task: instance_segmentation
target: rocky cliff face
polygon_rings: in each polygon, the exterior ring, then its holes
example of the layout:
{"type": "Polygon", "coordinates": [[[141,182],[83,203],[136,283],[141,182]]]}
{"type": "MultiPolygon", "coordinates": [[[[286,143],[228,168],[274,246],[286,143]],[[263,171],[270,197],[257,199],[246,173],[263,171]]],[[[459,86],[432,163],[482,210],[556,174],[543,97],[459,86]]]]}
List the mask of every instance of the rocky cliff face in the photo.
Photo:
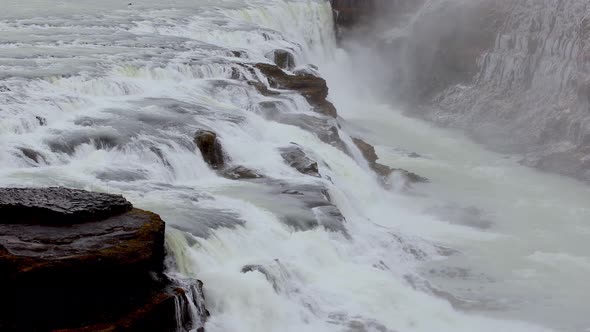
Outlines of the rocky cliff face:
{"type": "MultiPolygon", "coordinates": [[[[392,16],[389,27],[378,27],[381,37],[376,43],[391,65],[394,88],[400,100],[409,104],[409,112],[443,125],[464,130],[476,139],[498,150],[523,154],[525,164],[590,181],[590,3],[583,0],[499,0],[477,1],[451,0],[416,1],[421,4],[411,15],[392,16]]],[[[409,7],[393,4],[389,8],[394,12],[407,12],[409,7]]]]}

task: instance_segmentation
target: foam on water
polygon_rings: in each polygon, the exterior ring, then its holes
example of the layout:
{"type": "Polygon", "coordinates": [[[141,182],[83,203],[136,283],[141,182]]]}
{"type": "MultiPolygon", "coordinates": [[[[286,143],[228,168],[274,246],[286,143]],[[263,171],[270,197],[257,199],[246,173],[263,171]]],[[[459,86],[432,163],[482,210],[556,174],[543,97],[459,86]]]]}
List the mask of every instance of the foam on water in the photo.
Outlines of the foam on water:
{"type": "MultiPolygon", "coordinates": [[[[448,221],[423,209],[441,200],[439,195],[451,181],[444,182],[446,162],[438,153],[455,153],[456,163],[478,163],[491,155],[471,144],[469,154],[460,154],[460,148],[427,141],[440,132],[386,110],[358,87],[355,74],[342,69],[351,63],[347,53],[336,48],[330,6],[325,1],[174,1],[167,6],[145,0],[126,8],[105,6],[98,15],[85,10],[72,13],[62,9],[48,13],[25,11],[0,19],[0,69],[9,72],[0,81],[0,125],[0,184],[4,186],[38,186],[59,185],[125,194],[136,206],[158,212],[168,224],[167,245],[173,261],[169,272],[202,279],[211,317],[205,328],[210,331],[549,331],[533,324],[566,327],[529,316],[510,314],[510,308],[501,308],[496,315],[487,310],[469,314],[458,309],[452,294],[441,293],[423,272],[424,266],[465,259],[455,251],[471,253],[480,244],[510,243],[511,229],[495,228],[486,231],[448,221]],[[281,101],[286,113],[316,116],[303,97],[291,94],[265,98],[244,81],[262,77],[246,67],[250,64],[270,61],[269,53],[278,49],[293,51],[297,67],[317,63],[331,88],[331,97],[343,115],[341,135],[351,148],[349,133],[375,140],[384,161],[410,168],[439,182],[405,194],[384,189],[353,147],[353,158],[299,127],[273,122],[260,112],[260,102],[281,101]],[[262,173],[267,179],[252,181],[231,181],[220,176],[207,166],[193,144],[193,135],[199,128],[216,131],[232,165],[241,165],[262,173]],[[299,192],[320,197],[327,194],[346,219],[344,232],[327,224],[316,228],[309,218],[321,221],[323,211],[286,192],[299,192]],[[285,164],[279,151],[293,142],[301,145],[309,156],[318,161],[321,178],[306,177],[285,164]],[[408,147],[433,156],[426,161],[404,159],[388,148],[408,147]],[[399,129],[392,142],[388,131],[399,129]],[[402,128],[419,128],[416,135],[402,128]],[[404,144],[415,139],[423,144],[404,144]],[[380,116],[388,121],[373,121],[380,116]]],[[[525,259],[542,264],[587,263],[587,256],[569,259],[563,253],[539,251],[525,259]]],[[[468,170],[475,187],[485,180],[497,177],[496,170],[476,166],[468,170]]],[[[579,184],[552,179],[565,188],[587,193],[579,184]]],[[[449,191],[460,200],[461,192],[449,191]]],[[[581,218],[589,213],[578,209],[581,218]]],[[[451,141],[449,133],[439,135],[451,141]]]]}

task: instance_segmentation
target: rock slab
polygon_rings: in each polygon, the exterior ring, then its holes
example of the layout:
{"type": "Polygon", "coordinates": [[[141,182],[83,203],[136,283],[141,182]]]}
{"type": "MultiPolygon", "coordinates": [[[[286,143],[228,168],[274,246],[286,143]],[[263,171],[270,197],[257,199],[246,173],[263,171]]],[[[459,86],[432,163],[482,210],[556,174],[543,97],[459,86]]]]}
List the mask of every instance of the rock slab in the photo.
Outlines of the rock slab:
{"type": "Polygon", "coordinates": [[[186,294],[163,274],[165,224],[157,214],[133,208],[129,202],[121,196],[62,188],[2,188],[0,192],[0,213],[3,217],[0,222],[0,288],[3,313],[0,317],[0,331],[136,331],[175,331],[191,325],[189,320],[177,322],[178,303],[188,304],[186,294]]]}

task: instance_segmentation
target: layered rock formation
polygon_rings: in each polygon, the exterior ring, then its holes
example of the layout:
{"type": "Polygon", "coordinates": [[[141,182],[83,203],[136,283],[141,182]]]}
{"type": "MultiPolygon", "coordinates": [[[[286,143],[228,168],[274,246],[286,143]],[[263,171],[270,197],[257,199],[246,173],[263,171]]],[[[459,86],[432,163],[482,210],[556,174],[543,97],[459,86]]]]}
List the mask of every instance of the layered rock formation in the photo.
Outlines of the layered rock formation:
{"type": "MultiPolygon", "coordinates": [[[[374,14],[373,35],[373,48],[387,59],[381,65],[391,71],[392,85],[398,100],[407,103],[410,114],[423,117],[439,124],[464,130],[476,139],[499,151],[523,154],[525,164],[590,181],[590,38],[590,3],[580,0],[563,1],[557,0],[490,0],[486,1],[434,0],[406,1],[400,0],[389,3],[384,19],[374,14]]],[[[364,10],[357,14],[364,17],[364,10]]],[[[364,1],[348,1],[363,4],[364,1]]]]}
{"type": "Polygon", "coordinates": [[[134,208],[124,197],[62,188],[26,189],[0,188],[0,213],[3,217],[0,223],[0,289],[3,312],[0,318],[0,331],[178,331],[201,327],[207,312],[200,312],[196,318],[190,308],[195,300],[202,301],[202,291],[198,290],[200,298],[195,299],[191,287],[180,287],[163,274],[165,224],[158,215],[134,208]]]}
{"type": "MultiPolygon", "coordinates": [[[[305,97],[309,104],[313,106],[315,111],[321,114],[332,117],[336,117],[337,113],[336,109],[332,103],[327,100],[328,94],[328,88],[325,80],[318,76],[306,73],[302,73],[295,75],[291,75],[285,72],[279,66],[260,63],[255,65],[258,70],[267,77],[269,83],[272,88],[290,90],[295,91],[305,97]]],[[[263,90],[259,92],[265,94],[263,90]]]]}

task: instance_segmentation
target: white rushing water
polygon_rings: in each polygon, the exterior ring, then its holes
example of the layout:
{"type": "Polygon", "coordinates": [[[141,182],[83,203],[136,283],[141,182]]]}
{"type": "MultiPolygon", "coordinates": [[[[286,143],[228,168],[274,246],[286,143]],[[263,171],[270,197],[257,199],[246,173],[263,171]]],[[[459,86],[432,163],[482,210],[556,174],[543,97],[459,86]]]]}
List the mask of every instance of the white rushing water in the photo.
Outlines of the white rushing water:
{"type": "Polygon", "coordinates": [[[159,213],[167,223],[167,245],[173,261],[169,272],[202,279],[210,316],[206,329],[213,332],[342,331],[460,331],[590,331],[587,309],[590,293],[585,278],[590,271],[590,189],[581,183],[521,167],[514,159],[486,151],[459,135],[407,118],[369,93],[371,79],[363,76],[362,61],[336,47],[330,5],[324,1],[235,0],[188,0],[108,2],[28,0],[6,2],[0,18],[0,186],[63,186],[124,194],[135,206],[159,213]],[[346,143],[355,135],[375,144],[382,163],[411,170],[432,180],[408,190],[386,190],[360,158],[353,158],[300,127],[271,120],[263,107],[270,102],[280,102],[277,112],[297,117],[319,117],[301,96],[292,94],[264,97],[245,81],[262,77],[243,65],[269,61],[268,54],[278,49],[292,50],[299,70],[315,63],[330,86],[330,98],[340,111],[341,136],[346,143]],[[232,165],[243,165],[264,175],[264,179],[249,181],[226,180],[208,167],[192,143],[195,131],[202,128],[216,131],[232,165]],[[295,142],[318,162],[322,179],[300,174],[285,163],[278,150],[295,142]],[[347,221],[334,225],[318,204],[327,193],[347,221]]]}

